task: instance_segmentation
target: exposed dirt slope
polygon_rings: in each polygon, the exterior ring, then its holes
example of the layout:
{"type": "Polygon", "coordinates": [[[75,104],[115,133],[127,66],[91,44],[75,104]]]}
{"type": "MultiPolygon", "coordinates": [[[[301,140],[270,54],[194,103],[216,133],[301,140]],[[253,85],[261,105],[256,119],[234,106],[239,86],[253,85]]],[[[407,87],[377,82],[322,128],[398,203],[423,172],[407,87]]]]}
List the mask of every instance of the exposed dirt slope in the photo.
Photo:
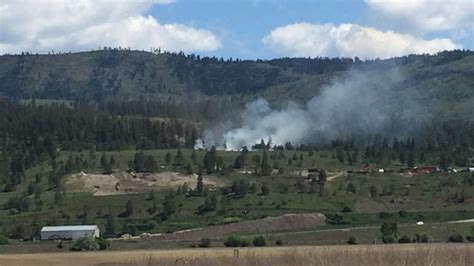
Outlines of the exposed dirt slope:
{"type": "MultiPolygon", "coordinates": [[[[184,175],[179,173],[173,172],[154,173],[150,174],[146,173],[134,173],[120,172],[108,175],[102,174],[90,174],[82,172],[81,173],[68,176],[66,179],[66,185],[70,191],[81,191],[90,192],[95,196],[100,196],[120,194],[131,193],[137,193],[147,191],[154,189],[162,189],[175,188],[185,184],[191,188],[196,186],[197,180],[197,175],[184,175]]],[[[203,177],[204,184],[210,187],[218,187],[226,184],[225,180],[210,176],[203,177]]]]}

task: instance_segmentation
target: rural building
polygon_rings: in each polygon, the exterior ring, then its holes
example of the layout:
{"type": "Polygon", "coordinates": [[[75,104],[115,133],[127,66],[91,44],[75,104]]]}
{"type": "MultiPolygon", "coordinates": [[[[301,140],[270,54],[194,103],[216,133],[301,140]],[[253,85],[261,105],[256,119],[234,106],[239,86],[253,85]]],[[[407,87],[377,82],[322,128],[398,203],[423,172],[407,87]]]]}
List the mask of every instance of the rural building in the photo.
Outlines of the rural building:
{"type": "Polygon", "coordinates": [[[96,225],[73,225],[69,226],[46,226],[42,227],[41,232],[41,240],[67,239],[76,239],[82,237],[89,237],[94,238],[99,237],[100,233],[99,227],[96,225]]]}
{"type": "Polygon", "coordinates": [[[421,166],[419,167],[414,167],[413,169],[413,173],[418,174],[428,174],[432,173],[439,172],[439,169],[437,167],[433,166],[421,166]]]}

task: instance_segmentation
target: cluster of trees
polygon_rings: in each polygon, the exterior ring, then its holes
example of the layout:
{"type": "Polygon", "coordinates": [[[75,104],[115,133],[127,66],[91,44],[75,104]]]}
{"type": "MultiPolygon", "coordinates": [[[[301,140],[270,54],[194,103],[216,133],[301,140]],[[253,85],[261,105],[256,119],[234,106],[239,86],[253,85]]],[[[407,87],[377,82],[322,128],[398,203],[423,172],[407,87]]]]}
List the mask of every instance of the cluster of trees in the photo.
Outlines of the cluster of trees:
{"type": "MultiPolygon", "coordinates": [[[[417,165],[430,164],[438,165],[445,170],[452,165],[467,167],[470,163],[469,159],[473,156],[474,140],[474,123],[467,121],[453,121],[437,122],[433,121],[432,123],[423,125],[415,136],[402,139],[395,137],[377,135],[371,136],[364,136],[363,139],[355,137],[350,137],[343,140],[339,139],[333,140],[330,147],[335,153],[335,157],[342,163],[346,163],[350,165],[361,162],[368,163],[374,163],[381,167],[385,167],[390,166],[391,161],[398,161],[408,167],[413,167],[417,165]]],[[[302,149],[308,149],[305,145],[302,149]]]]}
{"type": "Polygon", "coordinates": [[[137,172],[156,172],[158,169],[158,164],[154,156],[150,155],[146,155],[143,151],[138,151],[140,152],[135,153],[133,160],[129,161],[128,164],[129,169],[131,169],[137,172]]]}
{"type": "MultiPolygon", "coordinates": [[[[80,105],[72,107],[65,104],[59,104],[39,105],[34,102],[27,104],[16,102],[0,101],[0,182],[7,183],[14,187],[22,181],[24,172],[37,163],[47,160],[52,160],[54,164],[58,150],[69,150],[80,151],[84,149],[114,150],[128,148],[133,145],[138,149],[158,149],[184,147],[193,147],[198,134],[197,128],[194,124],[175,119],[166,122],[155,121],[145,117],[139,117],[112,115],[91,105],[80,105]]],[[[73,158],[69,158],[63,171],[67,173],[87,166],[90,161],[77,156],[73,158]]],[[[110,171],[114,162],[114,158],[100,161],[105,173],[110,171]]],[[[147,169],[153,171],[153,167],[147,169]]]]}

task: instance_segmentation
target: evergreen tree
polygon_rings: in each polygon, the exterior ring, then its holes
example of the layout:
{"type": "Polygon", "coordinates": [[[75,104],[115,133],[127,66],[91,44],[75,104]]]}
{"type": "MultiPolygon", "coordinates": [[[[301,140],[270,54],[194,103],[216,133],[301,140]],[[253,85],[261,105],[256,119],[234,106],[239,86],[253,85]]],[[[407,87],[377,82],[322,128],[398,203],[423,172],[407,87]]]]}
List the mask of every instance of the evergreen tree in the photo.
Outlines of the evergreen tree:
{"type": "Polygon", "coordinates": [[[168,166],[171,162],[171,154],[168,152],[167,154],[166,152],[165,159],[166,164],[168,164],[168,166]]]}
{"type": "Polygon", "coordinates": [[[174,164],[176,165],[180,165],[184,164],[184,157],[183,157],[181,149],[179,148],[177,152],[177,154],[174,159],[174,164]]]}
{"type": "Polygon", "coordinates": [[[199,174],[197,180],[197,182],[195,190],[196,195],[202,196],[203,194],[204,189],[203,178],[201,174],[199,174]]]}
{"type": "Polygon", "coordinates": [[[148,155],[144,163],[144,170],[147,172],[151,172],[149,173],[156,172],[158,170],[158,166],[156,161],[152,155],[148,155]]]}
{"type": "Polygon", "coordinates": [[[196,163],[197,157],[196,150],[193,149],[191,153],[191,161],[194,163],[196,163]]]}
{"type": "Polygon", "coordinates": [[[107,216],[106,229],[106,233],[109,234],[115,234],[115,225],[116,227],[115,217],[111,214],[109,213],[107,216]]]}
{"type": "Polygon", "coordinates": [[[105,167],[107,162],[107,158],[105,153],[102,153],[101,157],[100,162],[101,167],[103,168],[105,167]]]}
{"type": "Polygon", "coordinates": [[[271,174],[272,172],[272,168],[269,163],[269,161],[268,154],[266,150],[264,150],[261,164],[261,168],[262,172],[261,172],[263,176],[267,176],[271,174]]]}
{"type": "Polygon", "coordinates": [[[128,200],[126,203],[125,208],[125,216],[127,216],[127,217],[133,214],[134,210],[133,204],[132,200],[128,200]]]}
{"type": "Polygon", "coordinates": [[[261,191],[264,196],[268,195],[270,191],[270,190],[267,184],[265,183],[263,183],[262,186],[261,191]]]}
{"type": "Polygon", "coordinates": [[[215,173],[217,169],[216,162],[217,164],[217,152],[215,147],[213,146],[210,151],[206,151],[203,162],[204,169],[208,172],[206,173],[210,174],[215,173]]]}
{"type": "Polygon", "coordinates": [[[413,168],[415,165],[415,160],[413,152],[410,152],[408,157],[407,164],[408,167],[413,168]]]}

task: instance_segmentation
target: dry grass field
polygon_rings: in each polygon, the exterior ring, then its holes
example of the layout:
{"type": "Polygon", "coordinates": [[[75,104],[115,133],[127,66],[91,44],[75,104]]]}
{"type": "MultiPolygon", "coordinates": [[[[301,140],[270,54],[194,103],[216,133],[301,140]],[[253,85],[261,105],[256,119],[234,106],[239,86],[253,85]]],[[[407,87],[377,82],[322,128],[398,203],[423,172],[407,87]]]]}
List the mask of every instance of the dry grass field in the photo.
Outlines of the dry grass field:
{"type": "Polygon", "coordinates": [[[16,266],[21,265],[33,265],[37,266],[56,265],[66,265],[70,266],[83,265],[136,265],[140,266],[157,265],[428,265],[432,266],[459,265],[467,266],[474,265],[474,244],[405,244],[403,245],[371,245],[349,246],[310,246],[288,247],[240,248],[236,250],[229,248],[197,249],[165,250],[153,251],[147,250],[100,252],[32,254],[12,255],[0,255],[0,265],[16,266]]]}

